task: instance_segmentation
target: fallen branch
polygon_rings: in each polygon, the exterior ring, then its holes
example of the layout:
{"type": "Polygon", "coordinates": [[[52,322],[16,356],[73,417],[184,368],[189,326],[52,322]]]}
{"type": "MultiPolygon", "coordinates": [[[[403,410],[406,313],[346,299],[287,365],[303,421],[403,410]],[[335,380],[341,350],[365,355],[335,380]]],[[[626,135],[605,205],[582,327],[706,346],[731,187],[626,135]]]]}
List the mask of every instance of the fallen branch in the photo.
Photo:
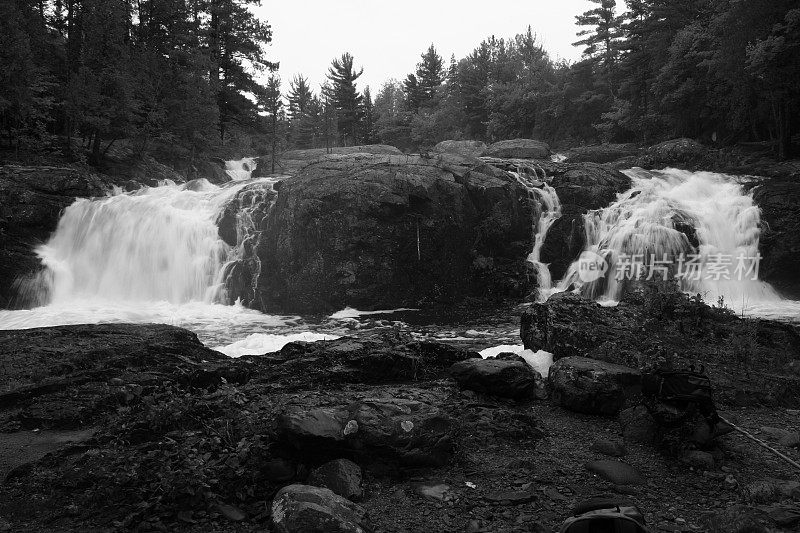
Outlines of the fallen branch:
{"type": "Polygon", "coordinates": [[[737,426],[724,418],[720,415],[720,419],[736,431],[742,434],[760,446],[768,450],[800,471],[800,464],[790,458],[784,454],[770,446],[768,444],[754,436],[745,430],[737,426]]]}

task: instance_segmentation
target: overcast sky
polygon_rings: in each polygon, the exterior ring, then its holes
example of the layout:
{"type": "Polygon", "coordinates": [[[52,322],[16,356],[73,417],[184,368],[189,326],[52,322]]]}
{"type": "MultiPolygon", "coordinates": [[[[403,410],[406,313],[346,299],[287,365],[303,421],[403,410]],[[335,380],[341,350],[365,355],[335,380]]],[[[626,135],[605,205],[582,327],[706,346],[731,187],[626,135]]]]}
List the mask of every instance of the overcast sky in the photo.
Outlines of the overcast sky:
{"type": "Polygon", "coordinates": [[[262,6],[256,9],[260,18],[265,19],[273,26],[273,42],[269,48],[269,59],[279,62],[284,92],[295,74],[301,73],[307,77],[316,91],[324,78],[332,59],[348,51],[354,56],[356,65],[365,69],[357,84],[360,91],[368,84],[375,95],[385,80],[393,77],[402,80],[408,73],[413,72],[422,52],[433,42],[447,65],[452,53],[458,59],[464,57],[488,36],[509,37],[524,32],[529,24],[554,59],[562,58],[574,61],[580,57],[580,48],[571,45],[576,39],[575,16],[594,5],[587,0],[464,0],[284,0],[280,1],[262,0],[262,6]]]}

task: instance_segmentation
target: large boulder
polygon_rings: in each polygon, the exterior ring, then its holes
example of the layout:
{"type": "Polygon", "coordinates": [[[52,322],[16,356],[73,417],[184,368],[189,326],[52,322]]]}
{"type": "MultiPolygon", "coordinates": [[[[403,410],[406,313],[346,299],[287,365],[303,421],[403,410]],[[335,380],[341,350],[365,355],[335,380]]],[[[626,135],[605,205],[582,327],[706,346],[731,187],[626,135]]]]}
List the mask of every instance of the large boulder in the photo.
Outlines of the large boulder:
{"type": "Polygon", "coordinates": [[[62,211],[78,197],[98,196],[104,194],[108,189],[97,175],[83,169],[56,167],[29,167],[6,165],[0,167],[0,308],[30,306],[41,302],[26,300],[14,286],[18,278],[30,275],[41,269],[41,264],[34,251],[36,245],[46,241],[50,234],[56,227],[62,211]]]}
{"type": "Polygon", "coordinates": [[[391,396],[374,397],[353,395],[314,397],[305,397],[287,405],[279,414],[277,424],[280,438],[303,457],[339,457],[346,455],[372,461],[380,460],[393,461],[409,467],[430,466],[443,466],[452,457],[455,422],[435,405],[442,400],[423,390],[405,389],[405,397],[391,396]]]}
{"type": "Polygon", "coordinates": [[[551,368],[548,379],[551,389],[551,398],[564,408],[581,413],[604,415],[614,415],[639,394],[641,377],[639,371],[615,364],[582,357],[569,357],[558,360],[551,368]]]}
{"type": "Polygon", "coordinates": [[[488,157],[502,158],[535,159],[545,159],[549,158],[551,153],[549,145],[541,141],[530,139],[513,139],[498,142],[491,144],[486,150],[484,155],[488,157]]]}
{"type": "Polygon", "coordinates": [[[228,294],[231,299],[243,297],[244,304],[266,310],[297,312],[324,312],[351,306],[366,309],[419,306],[456,301],[468,296],[495,298],[520,298],[531,291],[526,258],[532,247],[532,206],[526,190],[508,173],[479,161],[450,154],[435,157],[351,154],[311,164],[296,176],[279,183],[276,203],[258,229],[261,235],[254,249],[260,264],[256,295],[228,294]]]}
{"type": "Polygon", "coordinates": [[[481,141],[463,140],[446,140],[438,143],[433,149],[434,152],[441,153],[448,153],[471,157],[481,157],[487,152],[487,145],[481,141]]]}
{"type": "Polygon", "coordinates": [[[487,359],[471,359],[454,364],[450,369],[450,374],[462,388],[498,396],[519,399],[530,397],[534,395],[536,391],[537,378],[541,379],[537,372],[530,367],[526,362],[519,360],[487,359]]]}
{"type": "Polygon", "coordinates": [[[362,472],[360,467],[353,462],[347,459],[337,459],[326,463],[316,468],[311,472],[308,482],[312,485],[330,489],[336,494],[352,501],[356,501],[360,500],[363,494],[362,481],[362,472]]]}
{"type": "Polygon", "coordinates": [[[753,190],[753,200],[761,208],[762,230],[760,245],[760,252],[762,256],[759,273],[760,277],[774,285],[788,296],[800,299],[800,182],[773,178],[762,180],[753,190]]]}
{"type": "Polygon", "coordinates": [[[273,530],[279,533],[364,533],[370,530],[365,526],[367,519],[366,511],[360,506],[336,494],[329,489],[303,485],[290,485],[280,490],[273,499],[271,510],[271,518],[273,530]]]}

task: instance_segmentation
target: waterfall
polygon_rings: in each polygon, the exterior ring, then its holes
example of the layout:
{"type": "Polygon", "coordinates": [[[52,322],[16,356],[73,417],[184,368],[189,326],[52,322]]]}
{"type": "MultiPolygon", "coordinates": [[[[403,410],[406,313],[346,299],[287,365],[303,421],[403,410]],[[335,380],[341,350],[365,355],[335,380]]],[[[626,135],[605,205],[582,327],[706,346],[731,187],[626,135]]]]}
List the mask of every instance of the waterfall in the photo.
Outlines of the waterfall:
{"type": "Polygon", "coordinates": [[[179,185],[171,183],[130,193],[122,193],[103,198],[79,199],[66,209],[49,241],[36,250],[45,268],[33,289],[42,292],[37,300],[57,304],[88,300],[119,302],[168,302],[174,304],[193,302],[213,303],[217,298],[220,273],[224,264],[238,252],[220,239],[216,220],[223,205],[249,183],[239,182],[220,188],[202,179],[179,185]]]}
{"type": "Polygon", "coordinates": [[[520,184],[528,191],[529,197],[539,205],[540,211],[538,219],[533,225],[534,235],[534,242],[532,250],[526,259],[533,266],[537,280],[538,300],[544,301],[551,292],[552,281],[548,264],[541,262],[541,251],[548,232],[552,225],[562,214],[561,204],[555,189],[546,182],[546,173],[540,167],[520,166],[517,171],[512,173],[520,184]]]}
{"type": "Polygon", "coordinates": [[[237,160],[230,160],[225,162],[225,168],[226,172],[233,181],[243,181],[250,180],[252,176],[252,172],[257,168],[257,162],[255,158],[244,158],[237,160]]]}
{"type": "Polygon", "coordinates": [[[692,172],[674,169],[650,172],[639,169],[625,171],[632,178],[632,187],[608,207],[587,213],[584,218],[586,246],[580,258],[572,264],[554,292],[577,288],[583,293],[598,300],[612,302],[620,299],[626,281],[641,273],[659,279],[665,276],[677,278],[683,291],[700,294],[711,303],[722,302],[735,309],[774,304],[783,300],[770,285],[758,279],[760,212],[738,178],[710,172],[692,172]]]}

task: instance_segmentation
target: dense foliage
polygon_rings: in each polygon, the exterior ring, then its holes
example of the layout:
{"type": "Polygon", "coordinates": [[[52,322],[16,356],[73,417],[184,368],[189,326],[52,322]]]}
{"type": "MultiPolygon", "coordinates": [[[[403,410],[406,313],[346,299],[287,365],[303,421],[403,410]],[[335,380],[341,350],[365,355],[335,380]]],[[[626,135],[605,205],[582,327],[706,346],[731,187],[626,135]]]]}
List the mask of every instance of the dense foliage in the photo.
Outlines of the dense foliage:
{"type": "Polygon", "coordinates": [[[254,76],[277,66],[264,59],[264,46],[271,41],[271,27],[254,16],[250,10],[259,0],[20,0],[6,0],[0,4],[0,140],[7,149],[59,149],[69,154],[76,151],[74,139],[79,136],[89,147],[89,158],[95,163],[116,139],[127,139],[139,154],[166,145],[173,155],[191,160],[199,153],[235,141],[238,137],[268,128],[258,111],[269,104],[269,87],[259,86],[254,76]]]}

